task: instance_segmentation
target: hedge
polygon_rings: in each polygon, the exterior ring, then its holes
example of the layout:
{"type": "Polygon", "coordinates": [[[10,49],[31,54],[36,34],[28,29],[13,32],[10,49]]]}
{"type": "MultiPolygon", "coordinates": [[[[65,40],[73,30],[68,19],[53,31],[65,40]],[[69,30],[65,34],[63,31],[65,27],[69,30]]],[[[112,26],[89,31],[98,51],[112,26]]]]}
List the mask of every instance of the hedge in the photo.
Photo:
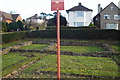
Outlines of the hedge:
{"type": "MultiPolygon", "coordinates": [[[[72,30],[72,29],[65,30],[61,30],[61,38],[64,39],[87,39],[91,40],[94,39],[92,40],[97,39],[101,39],[116,40],[120,40],[120,31],[118,30],[114,30],[110,29],[112,30],[108,29],[110,30],[100,29],[91,29],[87,28],[89,29],[85,28],[87,29],[72,30]]],[[[56,30],[42,30],[38,31],[38,30],[36,31],[20,32],[14,32],[10,33],[0,34],[0,37],[2,34],[2,41],[3,43],[8,42],[9,42],[22,39],[25,38],[56,38],[56,30]]]]}
{"type": "Polygon", "coordinates": [[[0,34],[1,37],[2,35],[2,42],[5,43],[18,40],[25,38],[26,38],[26,32],[14,32],[10,33],[0,34]]]}
{"type": "MultiPolygon", "coordinates": [[[[61,38],[66,39],[105,39],[116,40],[120,40],[120,31],[116,30],[108,29],[110,30],[102,29],[81,29],[77,30],[61,30],[61,38]]],[[[40,31],[35,31],[27,32],[27,37],[32,38],[56,38],[56,30],[42,30],[40,31]]]]}
{"type": "MultiPolygon", "coordinates": [[[[74,30],[87,29],[96,29],[96,27],[90,27],[86,26],[82,27],[73,27],[61,26],[60,29],[63,30],[74,30]]],[[[45,29],[48,30],[56,30],[56,26],[52,27],[54,26],[49,26],[45,29]]]]}

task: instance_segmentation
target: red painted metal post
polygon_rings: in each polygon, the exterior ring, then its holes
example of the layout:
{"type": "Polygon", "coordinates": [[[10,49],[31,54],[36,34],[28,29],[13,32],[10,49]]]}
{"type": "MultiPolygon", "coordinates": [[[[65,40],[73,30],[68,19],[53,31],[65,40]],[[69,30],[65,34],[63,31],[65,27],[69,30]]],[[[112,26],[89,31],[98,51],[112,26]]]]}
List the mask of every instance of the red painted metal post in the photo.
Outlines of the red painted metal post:
{"type": "Polygon", "coordinates": [[[58,9],[57,12],[57,69],[58,73],[57,71],[57,76],[58,80],[60,80],[60,14],[58,9]]]}

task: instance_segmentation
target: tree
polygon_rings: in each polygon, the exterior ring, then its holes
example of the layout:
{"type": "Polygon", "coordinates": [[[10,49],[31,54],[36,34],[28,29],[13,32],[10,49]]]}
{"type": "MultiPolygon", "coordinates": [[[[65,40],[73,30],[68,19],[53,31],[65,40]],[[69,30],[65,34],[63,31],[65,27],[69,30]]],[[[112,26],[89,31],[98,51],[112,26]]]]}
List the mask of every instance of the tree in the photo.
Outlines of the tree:
{"type": "Polygon", "coordinates": [[[17,23],[18,24],[18,28],[23,31],[24,29],[23,24],[19,19],[17,23]]]}
{"type": "MultiPolygon", "coordinates": [[[[55,12],[54,11],[55,16],[54,14],[54,18],[49,19],[48,22],[48,26],[56,26],[57,24],[57,16],[55,12]]],[[[66,18],[61,15],[60,16],[60,26],[66,26],[67,25],[67,21],[66,18]]]]}
{"type": "Polygon", "coordinates": [[[14,26],[14,32],[15,30],[16,32],[19,27],[17,23],[18,22],[13,22],[14,26]]]}
{"type": "Polygon", "coordinates": [[[40,18],[44,20],[46,19],[47,14],[43,12],[41,12],[40,15],[41,15],[40,18]]]}
{"type": "Polygon", "coordinates": [[[7,32],[7,27],[5,23],[3,21],[2,23],[2,32],[7,32]]]}
{"type": "Polygon", "coordinates": [[[13,22],[9,24],[10,27],[10,31],[17,31],[18,27],[18,26],[17,22],[13,22]]]}
{"type": "Polygon", "coordinates": [[[10,27],[8,23],[6,23],[7,28],[7,32],[11,31],[10,30],[10,27]]]}

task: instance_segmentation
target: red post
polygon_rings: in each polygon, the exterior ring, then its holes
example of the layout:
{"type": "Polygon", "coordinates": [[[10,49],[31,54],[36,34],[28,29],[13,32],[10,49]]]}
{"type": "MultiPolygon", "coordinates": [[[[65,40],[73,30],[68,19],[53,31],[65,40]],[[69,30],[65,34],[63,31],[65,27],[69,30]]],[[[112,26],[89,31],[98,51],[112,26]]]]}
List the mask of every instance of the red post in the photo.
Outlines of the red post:
{"type": "Polygon", "coordinates": [[[58,9],[57,11],[57,76],[58,80],[60,80],[60,14],[58,9]]]}

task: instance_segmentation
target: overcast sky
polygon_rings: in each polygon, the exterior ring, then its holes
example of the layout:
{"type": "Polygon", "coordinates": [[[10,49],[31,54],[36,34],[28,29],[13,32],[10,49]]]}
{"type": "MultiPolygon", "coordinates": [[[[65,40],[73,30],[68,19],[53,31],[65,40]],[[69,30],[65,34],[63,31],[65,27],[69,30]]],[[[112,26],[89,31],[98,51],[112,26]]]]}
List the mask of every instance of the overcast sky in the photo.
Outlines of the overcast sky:
{"type": "MultiPolygon", "coordinates": [[[[33,14],[38,14],[38,15],[42,12],[49,13],[53,13],[53,11],[51,11],[51,0],[0,0],[0,10],[6,12],[14,11],[14,13],[16,13],[20,14],[22,18],[26,19],[26,18],[35,15],[33,14]]],[[[63,0],[65,1],[64,5],[65,3],[65,9],[64,11],[59,11],[61,12],[63,16],[67,17],[67,14],[65,10],[69,9],[73,7],[79,5],[77,4],[81,2],[83,6],[87,7],[88,8],[93,10],[92,17],[96,15],[97,13],[97,5],[100,4],[101,4],[102,8],[106,7],[106,6],[112,2],[114,2],[118,7],[118,3],[120,0],[63,0]]]]}

